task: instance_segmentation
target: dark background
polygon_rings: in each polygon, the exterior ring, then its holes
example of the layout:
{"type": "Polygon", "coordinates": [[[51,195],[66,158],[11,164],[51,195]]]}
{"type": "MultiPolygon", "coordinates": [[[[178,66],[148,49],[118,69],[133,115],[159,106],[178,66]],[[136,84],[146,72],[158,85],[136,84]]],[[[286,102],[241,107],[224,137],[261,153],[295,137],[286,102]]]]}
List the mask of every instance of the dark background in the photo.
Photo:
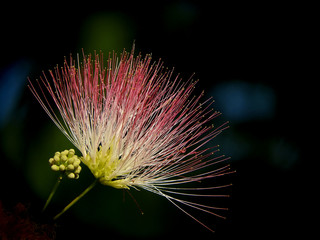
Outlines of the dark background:
{"type": "MultiPolygon", "coordinates": [[[[186,80],[195,72],[194,78],[200,79],[196,91],[197,95],[204,89],[206,99],[212,96],[216,100],[214,107],[224,114],[216,122],[230,121],[230,128],[213,142],[220,145],[221,153],[231,157],[232,168],[238,171],[229,178],[233,185],[230,191],[231,197],[225,203],[229,208],[226,221],[200,214],[201,219],[217,232],[212,234],[160,197],[150,193],[131,191],[145,213],[142,217],[139,210],[129,196],[121,191],[100,186],[93,190],[58,221],[57,239],[66,239],[70,237],[86,237],[113,239],[152,239],[176,236],[187,239],[191,236],[206,237],[210,239],[229,239],[233,238],[258,239],[262,237],[291,237],[310,232],[310,228],[304,228],[304,214],[312,207],[304,202],[308,197],[304,176],[309,170],[308,158],[302,148],[305,139],[306,126],[303,119],[308,118],[308,112],[302,100],[312,85],[303,67],[308,49],[310,26],[313,22],[312,7],[281,3],[244,3],[206,4],[193,1],[163,1],[159,3],[140,4],[136,2],[126,3],[78,3],[71,7],[58,3],[52,3],[45,6],[9,6],[1,11],[9,13],[1,15],[0,103],[1,161],[1,191],[0,200],[9,209],[19,202],[28,205],[32,215],[37,216],[57,177],[49,168],[47,161],[56,151],[72,147],[50,120],[27,88],[27,76],[34,80],[44,71],[63,63],[64,57],[81,52],[91,53],[95,50],[107,52],[114,50],[119,53],[125,48],[129,51],[135,41],[136,53],[152,54],[154,60],[162,59],[168,68],[173,68],[186,80]]],[[[55,213],[94,180],[85,167],[79,181],[65,181],[55,196],[48,210],[48,215],[55,213]]]]}

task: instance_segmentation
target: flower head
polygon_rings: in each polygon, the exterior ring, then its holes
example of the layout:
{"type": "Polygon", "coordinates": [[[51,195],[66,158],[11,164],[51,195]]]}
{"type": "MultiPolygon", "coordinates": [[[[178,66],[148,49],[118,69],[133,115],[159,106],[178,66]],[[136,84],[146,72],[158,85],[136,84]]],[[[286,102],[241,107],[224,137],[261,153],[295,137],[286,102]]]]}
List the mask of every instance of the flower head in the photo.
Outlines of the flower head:
{"type": "MultiPolygon", "coordinates": [[[[150,54],[143,58],[124,51],[119,58],[114,54],[109,56],[104,68],[103,54],[84,55],[81,62],[78,55],[77,62],[70,57],[70,62],[65,61],[63,67],[50,71],[50,78],[43,74],[38,84],[40,91],[30,81],[30,89],[55,124],[82,154],[81,161],[90,169],[92,173],[102,184],[117,188],[139,187],[163,196],[180,208],[176,203],[181,203],[208,212],[211,207],[175,198],[168,194],[179,194],[201,196],[200,194],[180,193],[179,188],[173,186],[200,181],[229,173],[229,165],[205,171],[209,167],[226,160],[223,155],[217,157],[213,154],[216,150],[203,147],[226,127],[225,123],[216,128],[209,124],[211,120],[221,114],[209,108],[210,100],[201,105],[200,100],[203,95],[190,97],[196,83],[190,79],[184,83],[178,76],[173,77],[173,72],[164,69],[161,61],[152,63],[150,54]],[[45,96],[46,90],[50,94],[62,117],[57,116],[51,106],[50,100],[45,96]]],[[[189,190],[183,186],[180,190],[189,190]]],[[[217,187],[205,188],[210,189],[217,187]]]]}
{"type": "Polygon", "coordinates": [[[56,152],[53,158],[50,158],[49,161],[52,171],[59,171],[66,174],[69,178],[74,179],[78,179],[81,171],[80,161],[81,163],[81,161],[75,153],[74,149],[69,149],[71,150],[65,150],[62,152],[56,152]]]}

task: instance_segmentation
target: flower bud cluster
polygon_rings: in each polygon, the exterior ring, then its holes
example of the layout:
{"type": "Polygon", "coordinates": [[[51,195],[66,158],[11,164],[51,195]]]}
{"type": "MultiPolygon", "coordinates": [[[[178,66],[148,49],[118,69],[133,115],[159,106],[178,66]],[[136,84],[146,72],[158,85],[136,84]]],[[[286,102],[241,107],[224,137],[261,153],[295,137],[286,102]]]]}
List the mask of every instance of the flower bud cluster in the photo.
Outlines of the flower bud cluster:
{"type": "Polygon", "coordinates": [[[74,179],[78,179],[81,169],[80,163],[82,163],[77,155],[75,155],[75,150],[73,149],[69,149],[71,150],[65,150],[61,152],[56,152],[53,158],[50,158],[49,161],[52,171],[58,171],[62,172],[66,174],[68,178],[74,179]]]}

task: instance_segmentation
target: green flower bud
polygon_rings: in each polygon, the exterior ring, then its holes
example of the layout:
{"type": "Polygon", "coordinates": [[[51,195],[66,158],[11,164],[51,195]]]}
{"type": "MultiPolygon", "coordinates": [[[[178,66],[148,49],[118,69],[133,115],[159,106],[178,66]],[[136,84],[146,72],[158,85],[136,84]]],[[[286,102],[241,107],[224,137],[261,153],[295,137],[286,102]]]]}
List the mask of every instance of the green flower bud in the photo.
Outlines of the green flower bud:
{"type": "Polygon", "coordinates": [[[68,162],[69,164],[73,164],[73,163],[75,160],[77,156],[74,156],[70,158],[69,157],[68,162]]]}
{"type": "Polygon", "coordinates": [[[75,150],[73,149],[69,149],[69,153],[71,153],[75,154],[75,150]]]}
{"type": "Polygon", "coordinates": [[[74,172],[74,173],[79,174],[82,168],[80,167],[82,166],[78,166],[74,172]]]}
{"type": "Polygon", "coordinates": [[[65,150],[61,152],[56,152],[54,156],[54,157],[49,159],[49,163],[53,171],[59,171],[67,175],[68,178],[74,179],[78,179],[81,171],[81,167],[80,165],[81,161],[77,155],[75,155],[75,150],[73,149],[68,149],[70,150],[65,150]]]}
{"type": "Polygon", "coordinates": [[[67,169],[71,171],[75,169],[74,165],[70,164],[67,166],[67,169]]]}
{"type": "Polygon", "coordinates": [[[73,157],[75,153],[74,149],[70,149],[68,154],[68,158],[69,158],[73,157]]]}
{"type": "Polygon", "coordinates": [[[67,150],[63,150],[65,151],[61,152],[62,155],[66,155],[70,152],[67,150]]]}
{"type": "Polygon", "coordinates": [[[75,166],[73,167],[78,167],[80,165],[81,161],[78,159],[76,159],[73,164],[75,166]]]}
{"type": "Polygon", "coordinates": [[[64,160],[64,162],[68,160],[68,157],[67,156],[63,154],[64,155],[60,155],[62,156],[60,157],[63,162],[64,160]]]}
{"type": "Polygon", "coordinates": [[[60,161],[60,157],[56,155],[54,157],[55,162],[58,163],[60,161]]]}
{"type": "Polygon", "coordinates": [[[51,168],[53,171],[59,171],[60,168],[58,168],[60,167],[56,165],[52,165],[51,168]]]}
{"type": "Polygon", "coordinates": [[[68,178],[74,179],[75,178],[75,174],[74,173],[70,173],[66,176],[68,176],[68,178]]]}

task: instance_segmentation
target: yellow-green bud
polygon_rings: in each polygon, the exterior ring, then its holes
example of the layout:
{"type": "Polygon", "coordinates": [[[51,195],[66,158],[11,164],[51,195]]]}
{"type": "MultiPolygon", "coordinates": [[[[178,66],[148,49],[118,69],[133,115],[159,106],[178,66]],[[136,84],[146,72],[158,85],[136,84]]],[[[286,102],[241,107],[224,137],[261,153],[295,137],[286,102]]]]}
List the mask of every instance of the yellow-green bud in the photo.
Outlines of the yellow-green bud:
{"type": "Polygon", "coordinates": [[[50,158],[49,161],[50,164],[53,164],[54,160],[53,158],[50,158]]]}
{"type": "Polygon", "coordinates": [[[73,167],[78,167],[80,165],[81,161],[78,159],[76,159],[73,164],[75,166],[73,167]]]}
{"type": "Polygon", "coordinates": [[[69,173],[68,176],[68,178],[74,179],[75,178],[75,174],[73,173],[69,173]]]}
{"type": "Polygon", "coordinates": [[[55,165],[52,165],[51,168],[53,171],[59,171],[59,166],[55,165]]]}
{"type": "Polygon", "coordinates": [[[60,159],[63,161],[67,161],[68,159],[66,155],[61,155],[60,159]]]}
{"type": "Polygon", "coordinates": [[[68,149],[70,150],[65,150],[61,152],[56,152],[54,156],[54,157],[49,159],[49,163],[53,171],[59,171],[67,175],[67,177],[73,179],[77,179],[79,178],[79,174],[81,171],[81,167],[80,165],[81,161],[77,155],[75,155],[75,150],[73,149],[68,149]]]}
{"type": "Polygon", "coordinates": [[[75,153],[74,149],[70,149],[68,155],[69,158],[73,157],[75,153]]]}
{"type": "Polygon", "coordinates": [[[75,165],[70,164],[67,166],[67,169],[72,171],[72,169],[73,171],[75,167],[73,166],[75,165]]]}
{"type": "Polygon", "coordinates": [[[60,157],[56,155],[54,157],[55,162],[59,162],[60,161],[60,157]]]}
{"type": "Polygon", "coordinates": [[[68,159],[68,163],[70,164],[74,164],[72,163],[76,160],[74,159],[78,156],[72,156],[72,157],[68,159]]]}
{"type": "Polygon", "coordinates": [[[62,155],[66,155],[70,152],[67,150],[63,150],[65,151],[61,152],[62,155]]]}
{"type": "Polygon", "coordinates": [[[75,154],[75,150],[73,149],[69,149],[69,153],[71,153],[75,154]]]}
{"type": "Polygon", "coordinates": [[[79,174],[82,168],[80,167],[82,166],[78,166],[76,170],[75,169],[74,173],[79,174]]]}
{"type": "Polygon", "coordinates": [[[60,167],[59,165],[60,171],[64,171],[65,170],[65,166],[64,165],[60,165],[60,167]]]}

